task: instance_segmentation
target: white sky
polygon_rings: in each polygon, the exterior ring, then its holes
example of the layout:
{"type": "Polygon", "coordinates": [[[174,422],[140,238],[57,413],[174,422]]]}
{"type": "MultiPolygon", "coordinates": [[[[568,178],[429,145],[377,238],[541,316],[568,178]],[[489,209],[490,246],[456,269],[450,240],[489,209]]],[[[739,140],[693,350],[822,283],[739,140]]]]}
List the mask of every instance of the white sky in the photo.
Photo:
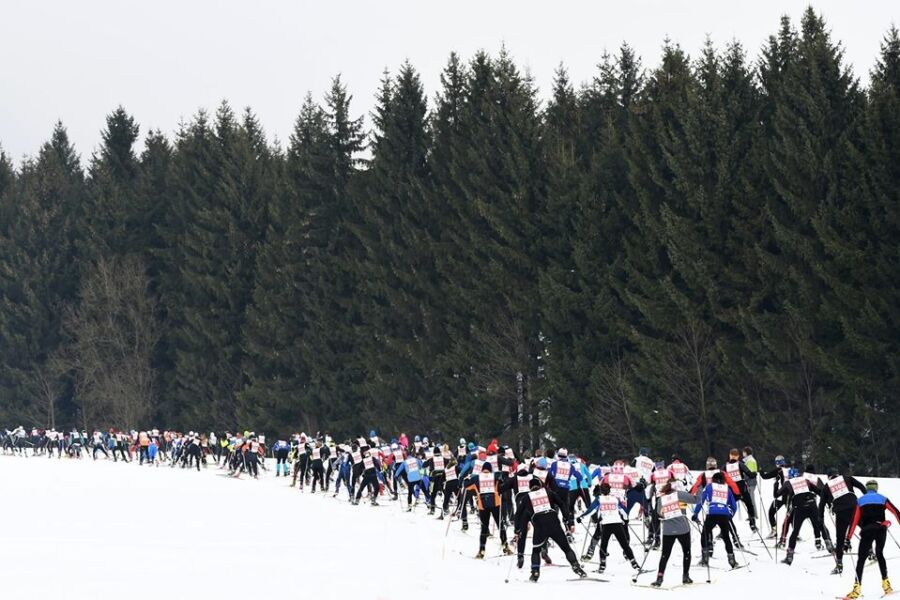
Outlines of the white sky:
{"type": "Polygon", "coordinates": [[[634,47],[647,67],[656,66],[662,41],[667,35],[695,56],[708,33],[719,47],[732,39],[741,40],[753,59],[769,35],[777,31],[780,14],[789,14],[797,25],[807,3],[823,13],[834,37],[844,42],[846,57],[864,83],[875,60],[882,37],[892,23],[900,24],[900,3],[895,0],[744,1],[710,0],[627,0],[580,2],[541,0],[322,0],[318,1],[156,0],[144,2],[117,0],[0,0],[0,145],[15,159],[35,153],[57,119],[62,119],[85,162],[99,143],[105,116],[120,103],[140,122],[142,134],[154,127],[171,134],[200,107],[213,109],[225,98],[237,109],[252,106],[270,136],[286,141],[307,89],[320,100],[334,75],[341,72],[353,96],[356,114],[370,112],[381,74],[386,67],[394,71],[407,57],[421,74],[430,99],[438,89],[439,75],[452,49],[467,58],[480,48],[495,53],[504,42],[520,66],[530,69],[545,97],[556,66],[563,61],[575,83],[591,79],[604,48],[613,51],[625,40],[634,47]]]}

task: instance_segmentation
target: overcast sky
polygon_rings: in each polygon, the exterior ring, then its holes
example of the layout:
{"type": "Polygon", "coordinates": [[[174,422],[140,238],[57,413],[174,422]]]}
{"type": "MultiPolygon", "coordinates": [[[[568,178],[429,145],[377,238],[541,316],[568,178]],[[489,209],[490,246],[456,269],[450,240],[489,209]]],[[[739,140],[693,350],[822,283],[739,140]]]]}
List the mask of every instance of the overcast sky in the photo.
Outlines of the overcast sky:
{"type": "MultiPolygon", "coordinates": [[[[420,71],[430,99],[438,89],[438,76],[452,49],[467,57],[480,48],[495,53],[504,43],[519,64],[530,70],[545,97],[556,67],[562,60],[576,83],[590,79],[605,48],[614,51],[625,40],[634,47],[647,67],[656,66],[662,41],[667,35],[695,57],[708,33],[719,47],[734,39],[741,41],[754,59],[768,36],[777,30],[780,16],[788,13],[797,23],[807,2],[757,0],[741,2],[721,0],[596,0],[591,2],[458,0],[322,0],[318,1],[156,0],[142,2],[79,0],[0,0],[0,145],[18,161],[23,155],[36,153],[57,119],[62,119],[85,162],[99,143],[105,116],[120,103],[139,120],[142,134],[155,127],[170,134],[200,107],[213,109],[225,98],[236,108],[253,107],[271,137],[286,140],[307,90],[320,99],[334,74],[341,73],[353,96],[356,113],[369,113],[383,68],[394,70],[407,58],[420,71]]],[[[892,23],[900,23],[900,3],[896,0],[824,0],[811,2],[825,17],[834,37],[844,42],[846,57],[865,84],[883,36],[892,23]]]]}

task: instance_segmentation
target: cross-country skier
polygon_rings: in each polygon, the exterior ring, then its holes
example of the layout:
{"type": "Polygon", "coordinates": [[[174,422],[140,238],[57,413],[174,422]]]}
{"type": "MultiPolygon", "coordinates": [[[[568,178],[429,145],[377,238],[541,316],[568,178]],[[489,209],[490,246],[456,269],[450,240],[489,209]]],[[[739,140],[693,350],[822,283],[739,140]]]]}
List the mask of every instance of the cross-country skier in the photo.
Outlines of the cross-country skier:
{"type": "Polygon", "coordinates": [[[587,576],[577,559],[576,554],[572,549],[560,524],[559,513],[562,509],[564,500],[553,490],[542,485],[541,480],[534,476],[529,483],[530,489],[529,493],[523,496],[516,512],[515,527],[515,541],[518,547],[520,539],[527,535],[527,527],[530,522],[533,529],[531,567],[530,581],[537,582],[540,575],[541,556],[549,539],[555,541],[565,555],[575,573],[582,578],[587,576]]]}
{"type": "Polygon", "coordinates": [[[484,558],[487,539],[490,533],[489,525],[492,518],[499,531],[503,554],[511,554],[507,541],[506,529],[502,526],[500,518],[500,497],[499,490],[500,480],[499,473],[493,473],[490,462],[484,462],[480,472],[475,473],[466,480],[465,489],[474,496],[478,511],[481,527],[479,542],[479,550],[475,558],[484,558]]]}
{"type": "Polygon", "coordinates": [[[659,588],[663,582],[665,570],[673,547],[676,541],[680,544],[683,556],[682,575],[682,584],[693,584],[689,573],[691,562],[691,525],[682,508],[682,503],[689,504],[694,504],[698,501],[696,496],[683,491],[677,491],[671,481],[665,484],[660,490],[660,494],[656,499],[656,510],[659,514],[662,524],[662,551],[657,573],[657,578],[651,585],[659,588]]]}
{"type": "Polygon", "coordinates": [[[878,481],[871,480],[866,483],[867,492],[858,500],[858,505],[851,525],[846,535],[846,541],[850,540],[856,528],[859,527],[860,533],[856,571],[856,580],[852,591],[846,597],[850,599],[855,599],[861,597],[861,584],[866,560],[870,549],[874,546],[877,559],[882,579],[882,588],[885,595],[893,593],[888,576],[887,567],[883,552],[890,523],[887,519],[885,511],[890,511],[894,516],[896,522],[900,523],[900,514],[895,506],[884,496],[878,493],[878,481]]]}
{"type": "Polygon", "coordinates": [[[707,506],[707,512],[701,534],[701,541],[702,555],[700,565],[706,567],[712,554],[713,536],[713,529],[718,526],[726,548],[728,564],[733,568],[737,566],[731,539],[732,519],[737,509],[736,501],[732,491],[725,482],[725,474],[719,471],[712,474],[711,482],[706,485],[694,510],[693,520],[699,522],[699,513],[703,507],[707,506]]]}
{"type": "Polygon", "coordinates": [[[583,517],[598,513],[598,521],[587,550],[582,560],[589,561],[592,557],[598,541],[600,541],[600,557],[599,572],[604,572],[606,567],[607,549],[610,538],[614,536],[619,544],[625,557],[634,569],[640,568],[630,547],[626,530],[628,518],[625,505],[618,497],[611,495],[611,489],[608,483],[602,483],[594,488],[595,499],[587,510],[577,518],[577,522],[581,524],[583,517]]]}
{"type": "Polygon", "coordinates": [[[857,498],[852,489],[859,489],[864,495],[867,491],[863,484],[853,477],[840,475],[837,469],[832,468],[827,472],[828,480],[823,488],[822,498],[819,508],[819,517],[823,524],[823,534],[827,533],[827,528],[824,527],[824,513],[826,506],[830,507],[834,515],[835,525],[835,548],[834,555],[836,564],[831,574],[841,574],[843,570],[842,560],[844,552],[849,549],[849,545],[844,543],[846,533],[856,512],[857,504],[857,498]]]}

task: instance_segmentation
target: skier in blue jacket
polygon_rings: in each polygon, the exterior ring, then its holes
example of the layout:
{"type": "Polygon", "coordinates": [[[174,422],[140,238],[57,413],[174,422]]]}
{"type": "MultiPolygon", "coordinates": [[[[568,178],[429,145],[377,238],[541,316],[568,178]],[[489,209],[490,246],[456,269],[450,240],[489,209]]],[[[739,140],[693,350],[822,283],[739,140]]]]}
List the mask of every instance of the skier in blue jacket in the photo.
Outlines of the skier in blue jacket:
{"type": "Polygon", "coordinates": [[[707,515],[702,529],[701,538],[702,557],[700,564],[706,566],[712,553],[713,530],[717,525],[720,529],[721,537],[725,544],[729,564],[733,569],[737,566],[732,545],[731,536],[733,526],[732,519],[737,509],[736,500],[721,471],[717,471],[712,476],[712,482],[708,483],[701,494],[699,503],[695,506],[693,520],[699,522],[699,513],[703,507],[707,506],[707,515]]]}
{"type": "MultiPolygon", "coordinates": [[[[396,469],[395,476],[400,476],[405,474],[407,482],[407,511],[412,511],[412,502],[414,490],[420,490],[425,495],[426,503],[429,502],[427,490],[424,480],[423,465],[423,461],[419,458],[414,456],[410,456],[396,469]]],[[[416,496],[418,499],[418,492],[416,496]]]]}

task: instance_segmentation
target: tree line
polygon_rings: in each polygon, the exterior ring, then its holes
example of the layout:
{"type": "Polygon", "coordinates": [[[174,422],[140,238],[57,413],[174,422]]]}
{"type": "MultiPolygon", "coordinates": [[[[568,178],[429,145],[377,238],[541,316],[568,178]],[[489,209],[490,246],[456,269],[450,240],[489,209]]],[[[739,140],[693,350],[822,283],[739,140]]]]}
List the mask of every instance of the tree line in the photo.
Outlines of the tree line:
{"type": "Polygon", "coordinates": [[[821,16],[808,8],[797,27],[786,16],[754,59],[736,41],[720,49],[708,42],[694,58],[667,40],[657,66],[647,69],[627,44],[601,57],[593,79],[577,87],[560,66],[547,101],[506,51],[463,59],[452,53],[430,100],[413,65],[383,76],[368,132],[339,76],[321,103],[306,96],[287,144],[270,143],[253,111],[236,112],[224,101],[212,115],[201,110],[170,139],[152,130],[138,149],[139,125],[121,106],[108,116],[99,147],[84,166],[60,122],[47,142],[17,167],[0,152],[0,421],[11,425],[206,428],[248,427],[273,433],[327,429],[336,435],[405,430],[448,436],[502,436],[524,447],[560,442],[596,457],[625,455],[643,445],[696,460],[750,442],[763,455],[775,453],[887,475],[900,474],[900,35],[889,28],[866,87],[861,86],[821,16]]]}

